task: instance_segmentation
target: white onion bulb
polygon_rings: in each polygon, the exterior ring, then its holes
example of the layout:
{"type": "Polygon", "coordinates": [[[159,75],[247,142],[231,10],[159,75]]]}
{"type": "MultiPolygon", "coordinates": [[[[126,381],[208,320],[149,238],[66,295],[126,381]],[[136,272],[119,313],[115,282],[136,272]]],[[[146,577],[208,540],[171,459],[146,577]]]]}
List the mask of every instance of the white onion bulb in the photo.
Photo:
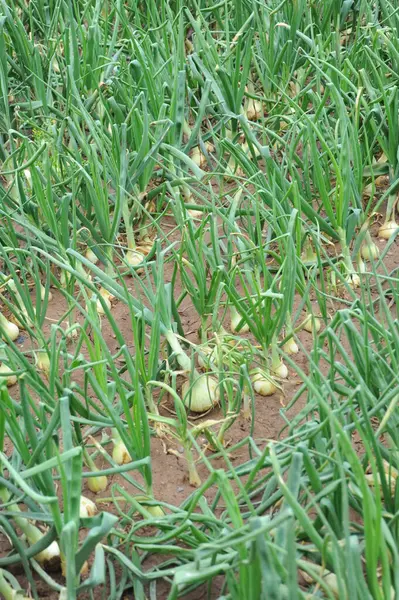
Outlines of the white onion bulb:
{"type": "Polygon", "coordinates": [[[10,321],[9,321],[3,316],[1,316],[0,325],[0,331],[5,333],[10,339],[11,341],[15,341],[19,336],[19,330],[18,326],[10,321]]]}
{"type": "Polygon", "coordinates": [[[17,383],[17,377],[10,368],[6,364],[2,363],[0,363],[0,384],[5,378],[7,387],[11,387],[17,383]]]}
{"type": "MultiPolygon", "coordinates": [[[[98,299],[96,303],[96,305],[97,311],[99,315],[105,315],[106,313],[105,309],[104,309],[100,300],[98,299]]],[[[111,304],[110,300],[108,296],[102,296],[108,310],[111,310],[111,304]]]]}
{"type": "Polygon", "coordinates": [[[50,372],[51,365],[50,364],[50,359],[48,354],[46,350],[39,350],[36,354],[36,364],[39,370],[43,371],[47,376],[50,372]]]}
{"type": "Polygon", "coordinates": [[[86,497],[82,495],[80,498],[80,502],[79,513],[80,518],[88,518],[94,516],[98,511],[97,505],[93,501],[86,497]]]}
{"type": "Polygon", "coordinates": [[[119,465],[126,464],[132,460],[130,455],[123,441],[120,438],[113,440],[114,444],[113,452],[112,453],[112,457],[115,463],[119,465]]]}
{"type": "Polygon", "coordinates": [[[299,352],[299,350],[298,346],[293,338],[291,338],[284,344],[283,349],[286,354],[295,354],[299,352]]]}
{"type": "MultiPolygon", "coordinates": [[[[43,301],[45,297],[46,291],[45,287],[42,284],[40,287],[40,292],[41,300],[43,301]]],[[[53,297],[53,296],[50,290],[48,292],[48,301],[51,301],[53,297]]]]}
{"type": "Polygon", "coordinates": [[[40,563],[48,563],[60,557],[60,551],[58,543],[54,540],[47,548],[34,557],[40,563]]]}
{"type": "Polygon", "coordinates": [[[314,333],[313,332],[317,333],[319,332],[321,328],[321,324],[320,320],[316,317],[309,316],[305,323],[304,322],[303,329],[306,331],[310,333],[314,333]]]}
{"type": "Polygon", "coordinates": [[[286,365],[285,365],[283,361],[281,361],[277,366],[273,368],[273,373],[278,377],[282,379],[287,379],[288,377],[288,369],[286,365]]]}
{"type": "Polygon", "coordinates": [[[235,307],[236,306],[231,306],[230,309],[231,329],[232,333],[245,333],[249,331],[249,327],[247,323],[241,319],[243,318],[242,317],[235,307]],[[238,329],[239,325],[242,320],[242,324],[242,325],[240,329],[238,329]]]}
{"type": "Polygon", "coordinates": [[[206,412],[218,404],[219,394],[218,381],[214,378],[210,376],[202,376],[197,378],[191,387],[190,381],[183,382],[182,393],[183,403],[192,411],[198,413],[206,412]]]}
{"type": "Polygon", "coordinates": [[[98,493],[103,491],[106,489],[107,485],[107,478],[108,477],[99,475],[100,476],[91,477],[87,478],[87,485],[88,489],[94,493],[98,493]]]}
{"type": "Polygon", "coordinates": [[[277,391],[277,387],[265,373],[261,370],[257,370],[255,374],[252,376],[252,380],[254,391],[259,394],[263,396],[271,396],[277,391]]]}
{"type": "Polygon", "coordinates": [[[128,250],[128,251],[125,258],[128,265],[134,267],[136,267],[142,264],[145,258],[143,253],[139,252],[136,250],[128,250]]]}
{"type": "Polygon", "coordinates": [[[254,99],[250,98],[247,103],[245,110],[245,113],[249,121],[255,121],[259,119],[263,116],[263,107],[262,102],[259,101],[254,99]]]}
{"type": "Polygon", "coordinates": [[[395,231],[397,230],[398,226],[396,222],[394,221],[390,221],[385,223],[379,228],[378,234],[379,238],[386,240],[388,240],[395,231]]]}
{"type": "Polygon", "coordinates": [[[361,280],[359,275],[357,273],[353,272],[354,273],[350,273],[347,277],[346,280],[349,286],[354,289],[360,287],[361,280]]]}
{"type": "Polygon", "coordinates": [[[379,256],[379,251],[378,247],[375,243],[371,242],[373,243],[366,244],[362,246],[361,251],[361,256],[365,261],[376,260],[379,256]]]}

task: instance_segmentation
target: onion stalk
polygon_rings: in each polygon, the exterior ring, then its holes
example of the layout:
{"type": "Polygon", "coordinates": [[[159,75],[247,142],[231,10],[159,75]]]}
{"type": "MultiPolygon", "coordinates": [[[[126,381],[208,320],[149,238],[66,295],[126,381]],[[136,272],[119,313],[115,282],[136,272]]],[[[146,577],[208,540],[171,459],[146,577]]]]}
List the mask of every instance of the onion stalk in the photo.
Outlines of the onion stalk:
{"type": "Polygon", "coordinates": [[[20,588],[16,589],[11,585],[5,575],[5,571],[2,569],[0,569],[0,596],[5,600],[29,600],[29,597],[25,595],[25,594],[20,588]]]}
{"type": "Polygon", "coordinates": [[[214,364],[216,348],[209,346],[204,346],[200,348],[198,355],[198,365],[203,369],[212,369],[214,364]]]}
{"type": "MultiPolygon", "coordinates": [[[[43,537],[44,533],[24,516],[18,504],[14,503],[8,506],[8,510],[17,514],[12,517],[14,521],[20,529],[25,537],[28,544],[32,546],[40,541],[43,537]]],[[[60,551],[58,542],[54,541],[49,544],[49,546],[36,555],[35,558],[41,564],[45,565],[60,559],[60,551]]],[[[3,487],[0,491],[0,498],[3,503],[10,501],[10,495],[7,489],[3,487]]]]}
{"type": "Polygon", "coordinates": [[[90,247],[88,247],[85,253],[85,257],[91,262],[94,264],[97,264],[99,259],[98,258],[97,256],[90,247]]]}
{"type": "MultiPolygon", "coordinates": [[[[85,281],[87,281],[91,282],[92,278],[90,274],[84,270],[82,263],[78,260],[77,262],[76,260],[75,268],[78,273],[83,277],[85,281]]],[[[69,284],[71,277],[70,273],[69,272],[65,270],[61,270],[60,279],[60,283],[62,288],[67,288],[69,284]]]]}
{"type": "Polygon", "coordinates": [[[245,385],[242,398],[243,406],[243,415],[244,419],[249,420],[251,419],[251,398],[249,393],[247,389],[246,388],[246,383],[245,385]]]}

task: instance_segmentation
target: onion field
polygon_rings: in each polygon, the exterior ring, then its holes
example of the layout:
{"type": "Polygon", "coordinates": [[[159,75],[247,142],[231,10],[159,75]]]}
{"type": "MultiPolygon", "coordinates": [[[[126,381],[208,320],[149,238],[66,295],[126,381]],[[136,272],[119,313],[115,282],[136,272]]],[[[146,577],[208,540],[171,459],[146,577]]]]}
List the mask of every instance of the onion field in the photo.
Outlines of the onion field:
{"type": "Polygon", "coordinates": [[[0,0],[0,597],[9,600],[86,600],[393,600],[399,597],[399,216],[399,10],[395,0],[15,0],[0,0]]]}

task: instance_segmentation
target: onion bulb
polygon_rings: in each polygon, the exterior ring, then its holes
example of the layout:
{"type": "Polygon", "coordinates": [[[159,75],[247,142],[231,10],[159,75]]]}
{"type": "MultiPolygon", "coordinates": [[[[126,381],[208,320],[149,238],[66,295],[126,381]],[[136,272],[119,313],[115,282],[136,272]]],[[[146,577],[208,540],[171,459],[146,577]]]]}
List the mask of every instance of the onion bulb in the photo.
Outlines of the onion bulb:
{"type": "Polygon", "coordinates": [[[317,255],[314,249],[313,248],[312,242],[307,238],[304,244],[303,250],[301,254],[301,259],[305,264],[308,263],[312,264],[317,263],[317,255]]]}
{"type": "Polygon", "coordinates": [[[150,505],[146,505],[145,507],[147,511],[151,514],[152,517],[156,518],[165,516],[165,514],[161,507],[159,505],[155,505],[151,506],[150,505]]]}
{"type": "Polygon", "coordinates": [[[69,340],[73,340],[78,338],[79,334],[78,328],[80,328],[80,326],[78,323],[74,323],[76,324],[73,324],[65,331],[67,339],[69,340]]]}
{"type": "Polygon", "coordinates": [[[194,51],[194,47],[191,41],[187,38],[186,38],[184,42],[185,49],[186,55],[189,54],[190,54],[194,51]]]}
{"type": "Polygon", "coordinates": [[[251,121],[255,121],[259,119],[263,116],[263,107],[262,102],[251,98],[248,101],[244,110],[246,117],[251,121]]]}
{"type": "Polygon", "coordinates": [[[94,477],[89,477],[87,480],[87,486],[90,491],[96,494],[105,490],[107,486],[107,477],[103,475],[99,475],[94,477]]]}
{"type": "Polygon", "coordinates": [[[142,264],[145,258],[143,253],[136,251],[138,250],[129,249],[125,257],[127,264],[132,267],[136,267],[142,264]]]}
{"type": "Polygon", "coordinates": [[[298,346],[293,338],[291,338],[284,344],[283,349],[286,354],[295,354],[299,352],[299,350],[298,346]]]}
{"type": "MultiPolygon", "coordinates": [[[[63,577],[66,577],[67,571],[67,563],[65,555],[61,555],[61,573],[63,577]]],[[[80,575],[87,575],[87,574],[89,570],[89,566],[88,561],[84,561],[80,571],[80,575]]],[[[62,590],[59,597],[59,600],[67,600],[68,596],[67,595],[63,596],[62,590]]]]}
{"type": "Polygon", "coordinates": [[[19,336],[19,329],[16,324],[9,321],[0,313],[0,331],[2,334],[2,338],[7,341],[6,335],[11,341],[15,341],[19,336]]]}
{"type": "Polygon", "coordinates": [[[256,369],[252,376],[252,381],[253,387],[255,392],[263,396],[271,396],[277,391],[277,387],[266,373],[260,369],[256,369]]]}
{"type": "Polygon", "coordinates": [[[396,222],[394,221],[388,221],[381,226],[378,232],[379,239],[380,238],[386,240],[388,240],[395,231],[397,230],[398,226],[396,222]]]}
{"type": "Polygon", "coordinates": [[[366,273],[366,266],[362,259],[358,259],[358,272],[361,273],[366,273]]]}
{"type": "Polygon", "coordinates": [[[152,250],[154,246],[155,240],[147,237],[141,241],[140,244],[137,245],[136,250],[144,256],[147,256],[152,250]]]}
{"type": "Polygon", "coordinates": [[[152,517],[156,518],[165,516],[165,511],[157,504],[153,504],[151,505],[147,502],[154,502],[154,500],[148,497],[144,496],[136,496],[135,499],[141,507],[142,506],[152,517]]]}
{"type": "Polygon", "coordinates": [[[102,287],[101,286],[99,293],[104,299],[109,299],[107,300],[111,301],[114,299],[114,295],[106,289],[102,287]]]}
{"type": "MultiPolygon", "coordinates": [[[[42,284],[40,287],[40,292],[41,300],[43,301],[45,298],[46,293],[46,289],[42,284]]],[[[48,292],[48,301],[51,301],[53,297],[53,296],[50,290],[48,292]]]]}
{"type": "Polygon", "coordinates": [[[242,317],[235,307],[236,306],[231,306],[230,309],[231,329],[232,333],[236,333],[237,332],[241,333],[245,333],[249,331],[249,327],[247,323],[241,319],[243,318],[242,317]],[[242,324],[240,328],[239,327],[240,322],[242,322],[242,324]]]}
{"type": "Polygon", "coordinates": [[[114,462],[118,465],[126,464],[132,461],[130,454],[127,449],[125,444],[120,437],[118,432],[114,428],[113,435],[112,439],[114,446],[112,454],[112,458],[114,462]]]}
{"type": "MultiPolygon", "coordinates": [[[[339,599],[340,595],[340,591],[338,583],[337,576],[323,567],[312,562],[311,565],[312,569],[316,571],[320,578],[322,578],[325,584],[329,589],[331,593],[335,598],[339,599]]],[[[317,583],[317,579],[314,579],[311,574],[305,571],[301,570],[304,579],[307,583],[311,584],[315,582],[317,583]]]]}
{"type": "MultiPolygon", "coordinates": [[[[25,518],[17,516],[19,517],[14,517],[14,520],[21,530],[30,546],[32,546],[42,539],[44,534],[34,525],[25,518]]],[[[34,557],[39,563],[44,564],[50,563],[60,558],[60,551],[58,542],[54,541],[49,544],[50,545],[34,557]]],[[[12,510],[17,507],[14,504],[12,510]]],[[[18,512],[21,512],[18,507],[18,512]]]]}
{"type": "Polygon", "coordinates": [[[278,377],[282,379],[287,379],[288,377],[288,369],[286,365],[285,365],[283,361],[281,361],[276,365],[278,366],[273,367],[273,374],[278,377]]]}
{"type": "Polygon", "coordinates": [[[362,246],[361,251],[361,256],[365,261],[376,260],[379,256],[379,250],[377,245],[373,242],[372,242],[362,246]]]}
{"type": "Polygon", "coordinates": [[[306,320],[303,325],[303,329],[308,332],[311,333],[317,333],[319,332],[321,328],[321,324],[320,319],[317,318],[310,315],[306,320]]]}
{"type": "Polygon", "coordinates": [[[230,158],[224,174],[223,177],[226,182],[234,181],[236,177],[242,177],[244,174],[243,170],[237,165],[233,156],[230,157],[230,158]]]}
{"type": "Polygon", "coordinates": [[[196,146],[193,150],[191,155],[191,159],[196,165],[202,169],[206,166],[207,162],[205,155],[202,153],[199,146],[196,146]]]}
{"type": "MultiPolygon", "coordinates": [[[[106,311],[103,306],[100,300],[98,298],[96,304],[97,311],[99,315],[105,315],[106,311]]],[[[101,294],[101,290],[100,293],[104,301],[106,306],[109,311],[111,310],[111,302],[108,295],[105,295],[101,294]]]]}
{"type": "Polygon", "coordinates": [[[198,413],[205,412],[217,405],[219,400],[219,396],[218,381],[214,378],[210,376],[201,376],[196,379],[192,385],[187,380],[182,387],[182,391],[183,403],[192,411],[198,413]]]}
{"type": "Polygon", "coordinates": [[[17,377],[13,372],[6,364],[2,363],[0,363],[0,383],[4,380],[6,380],[6,383],[7,387],[11,387],[17,383],[17,377]]]}
{"type": "MultiPolygon", "coordinates": [[[[192,151],[191,155],[191,159],[199,168],[204,169],[208,163],[207,158],[198,145],[192,151]]],[[[205,143],[206,152],[210,153],[214,151],[214,145],[210,142],[205,143]]]]}
{"type": "Polygon", "coordinates": [[[82,495],[80,498],[80,502],[79,513],[80,518],[88,518],[94,516],[98,511],[97,505],[93,501],[86,497],[82,495]]]}
{"type": "Polygon", "coordinates": [[[60,551],[58,543],[54,540],[47,548],[38,554],[35,558],[39,563],[47,563],[59,558],[60,556],[60,551]]]}
{"type": "Polygon", "coordinates": [[[39,370],[43,371],[47,376],[50,372],[50,359],[48,354],[46,350],[39,350],[36,354],[36,364],[39,370]]]}
{"type": "Polygon", "coordinates": [[[346,278],[346,280],[349,286],[354,289],[360,287],[360,283],[361,283],[360,277],[357,273],[353,272],[352,271],[346,278]]]}

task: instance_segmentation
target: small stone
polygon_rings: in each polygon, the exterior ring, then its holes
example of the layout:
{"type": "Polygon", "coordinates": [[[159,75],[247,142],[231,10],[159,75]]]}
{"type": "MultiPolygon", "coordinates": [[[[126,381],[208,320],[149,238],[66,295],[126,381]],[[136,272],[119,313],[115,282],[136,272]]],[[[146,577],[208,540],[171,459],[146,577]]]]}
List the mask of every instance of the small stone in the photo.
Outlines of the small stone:
{"type": "Polygon", "coordinates": [[[184,488],[180,486],[177,487],[177,492],[181,492],[180,493],[184,491],[184,488]]]}
{"type": "Polygon", "coordinates": [[[179,446],[178,448],[178,452],[182,454],[184,453],[184,449],[183,446],[179,446]]]}

